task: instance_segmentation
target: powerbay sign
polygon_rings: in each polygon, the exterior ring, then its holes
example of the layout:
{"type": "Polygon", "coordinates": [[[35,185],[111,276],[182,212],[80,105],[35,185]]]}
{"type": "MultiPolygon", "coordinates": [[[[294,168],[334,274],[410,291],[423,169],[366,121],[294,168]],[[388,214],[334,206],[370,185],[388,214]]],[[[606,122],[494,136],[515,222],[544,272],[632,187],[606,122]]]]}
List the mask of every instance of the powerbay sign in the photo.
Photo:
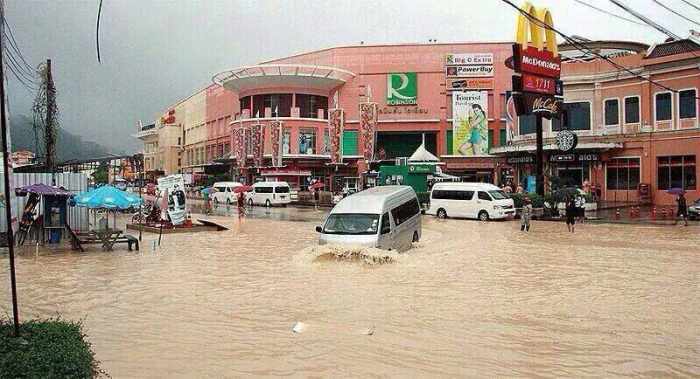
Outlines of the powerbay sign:
{"type": "Polygon", "coordinates": [[[553,25],[551,13],[545,8],[538,8],[526,1],[521,8],[527,15],[519,14],[517,22],[516,43],[513,47],[513,55],[512,64],[516,75],[513,76],[513,94],[518,115],[536,114],[548,118],[557,116],[561,110],[562,102],[563,87],[559,79],[561,72],[561,60],[558,51],[555,32],[551,29],[553,25]]]}
{"type": "Polygon", "coordinates": [[[387,105],[417,105],[417,76],[415,72],[405,72],[403,73],[391,73],[387,74],[387,94],[386,101],[387,105]]]}

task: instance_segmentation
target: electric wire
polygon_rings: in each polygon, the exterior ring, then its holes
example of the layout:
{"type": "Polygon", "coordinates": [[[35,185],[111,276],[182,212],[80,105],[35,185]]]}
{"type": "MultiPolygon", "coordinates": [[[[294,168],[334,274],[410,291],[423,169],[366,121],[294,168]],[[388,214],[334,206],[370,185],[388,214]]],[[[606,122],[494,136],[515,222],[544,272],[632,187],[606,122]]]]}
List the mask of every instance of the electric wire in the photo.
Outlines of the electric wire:
{"type": "Polygon", "coordinates": [[[654,3],[668,11],[683,19],[696,25],[700,26],[700,23],[697,22],[685,16],[671,8],[665,5],[659,1],[657,0],[652,0],[654,3]]]}
{"type": "MultiPolygon", "coordinates": [[[[554,32],[559,35],[578,50],[585,53],[595,56],[606,61],[619,70],[623,71],[637,78],[655,85],[661,88],[669,91],[673,93],[679,93],[680,91],[671,88],[651,79],[645,77],[633,71],[629,68],[616,62],[605,56],[590,49],[583,43],[572,38],[553,27],[548,25],[535,17],[534,17],[509,0],[500,0],[503,2],[517,10],[519,13],[538,26],[554,32]]],[[[695,100],[700,100],[700,97],[695,96],[695,100]]]]}
{"type": "Polygon", "coordinates": [[[597,11],[608,15],[640,26],[648,27],[652,27],[650,25],[627,18],[614,13],[610,12],[606,10],[587,3],[581,0],[572,0],[584,6],[588,7],[597,11]]]}
{"type": "Polygon", "coordinates": [[[624,10],[634,16],[638,19],[646,23],[654,28],[658,31],[676,40],[680,40],[682,38],[652,20],[630,8],[624,4],[617,0],[608,0],[620,8],[624,10]]]}
{"type": "Polygon", "coordinates": [[[684,3],[700,11],[700,7],[686,0],[680,0],[684,3]]]}

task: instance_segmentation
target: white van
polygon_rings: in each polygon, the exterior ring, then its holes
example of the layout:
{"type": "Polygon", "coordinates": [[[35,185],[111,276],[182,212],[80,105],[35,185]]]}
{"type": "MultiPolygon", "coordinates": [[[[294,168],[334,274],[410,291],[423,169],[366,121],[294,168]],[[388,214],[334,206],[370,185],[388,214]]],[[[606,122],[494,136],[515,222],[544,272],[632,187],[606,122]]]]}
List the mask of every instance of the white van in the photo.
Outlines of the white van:
{"type": "Polygon", "coordinates": [[[320,233],[319,244],[341,244],[359,246],[377,247],[383,249],[404,251],[410,248],[412,243],[420,240],[422,232],[420,207],[415,191],[409,186],[390,185],[374,187],[351,195],[341,200],[332,210],[322,226],[317,226],[316,231],[320,233]]]}
{"type": "Polygon", "coordinates": [[[271,181],[269,182],[258,182],[253,185],[253,191],[248,196],[248,203],[251,205],[263,205],[267,206],[280,205],[288,205],[291,201],[291,192],[290,187],[287,182],[271,181]]]}
{"type": "Polygon", "coordinates": [[[503,219],[515,214],[514,202],[499,188],[493,184],[483,183],[446,183],[436,183],[431,190],[430,206],[426,214],[431,214],[441,218],[453,217],[464,218],[477,218],[483,221],[491,219],[503,219]]]}
{"type": "Polygon", "coordinates": [[[221,203],[234,204],[237,199],[237,194],[233,192],[236,187],[242,186],[242,184],[238,182],[216,182],[213,186],[216,191],[211,196],[213,203],[221,203]]]}

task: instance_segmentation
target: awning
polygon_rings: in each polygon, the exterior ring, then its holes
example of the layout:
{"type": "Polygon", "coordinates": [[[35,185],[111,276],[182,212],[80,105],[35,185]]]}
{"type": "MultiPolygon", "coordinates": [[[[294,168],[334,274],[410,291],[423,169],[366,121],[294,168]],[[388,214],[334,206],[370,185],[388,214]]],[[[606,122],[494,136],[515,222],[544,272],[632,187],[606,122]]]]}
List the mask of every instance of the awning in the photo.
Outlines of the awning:
{"type": "MultiPolygon", "coordinates": [[[[528,144],[526,145],[519,145],[501,146],[490,150],[491,154],[504,154],[522,152],[526,152],[530,153],[536,151],[536,144],[528,144]]],[[[576,150],[609,150],[623,147],[623,143],[605,143],[594,142],[590,143],[579,143],[576,148],[576,150]]],[[[555,144],[547,144],[542,147],[546,151],[554,151],[559,150],[558,146],[555,144]]]]}
{"type": "Polygon", "coordinates": [[[246,66],[222,72],[212,78],[213,82],[237,93],[261,89],[282,87],[287,88],[312,90],[329,91],[342,85],[357,75],[349,71],[335,67],[299,64],[260,64],[262,65],[246,66]]]}

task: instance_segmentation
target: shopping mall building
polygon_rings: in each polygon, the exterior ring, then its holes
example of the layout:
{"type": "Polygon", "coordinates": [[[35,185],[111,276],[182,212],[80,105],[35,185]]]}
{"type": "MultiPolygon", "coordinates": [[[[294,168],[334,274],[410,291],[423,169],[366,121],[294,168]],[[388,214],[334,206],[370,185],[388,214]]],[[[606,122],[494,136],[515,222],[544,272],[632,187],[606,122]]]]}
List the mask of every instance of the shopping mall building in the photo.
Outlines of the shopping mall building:
{"type": "MultiPolygon", "coordinates": [[[[440,160],[440,175],[456,176],[465,181],[518,182],[531,186],[534,160],[534,119],[514,117],[507,109],[513,71],[504,64],[512,54],[512,43],[418,44],[338,47],[302,54],[214,74],[212,84],[167,109],[154,126],[137,133],[144,142],[145,169],[155,175],[183,172],[191,174],[196,181],[205,175],[229,173],[246,182],[264,179],[284,180],[301,190],[313,179],[322,180],[331,191],[374,184],[379,166],[394,164],[396,158],[409,157],[421,144],[440,160]],[[483,115],[482,131],[452,136],[457,124],[453,119],[453,94],[476,96],[480,105],[468,117],[483,115]],[[263,160],[255,160],[249,138],[244,159],[231,153],[236,129],[252,130],[254,125],[262,125],[263,160]],[[360,104],[376,103],[375,136],[370,159],[365,159],[367,139],[360,136],[360,104]],[[328,118],[330,109],[343,109],[344,119],[341,137],[342,158],[331,160],[332,138],[328,118]],[[272,139],[272,123],[282,123],[278,145],[272,139]],[[281,163],[273,155],[277,150],[281,155],[281,163]]],[[[561,67],[568,124],[545,122],[546,175],[577,185],[589,182],[604,200],[636,201],[640,184],[647,184],[654,203],[670,203],[673,199],[664,193],[668,188],[685,187],[692,199],[698,197],[696,157],[700,154],[700,134],[697,117],[697,89],[700,82],[700,45],[691,39],[653,45],[613,41],[586,42],[598,52],[629,68],[632,73],[620,70],[601,59],[582,54],[566,45],[561,46],[564,62],[561,67]],[[573,129],[580,139],[573,153],[561,154],[553,140],[561,128],[573,129]],[[674,91],[651,84],[649,79],[674,91]]]]}

